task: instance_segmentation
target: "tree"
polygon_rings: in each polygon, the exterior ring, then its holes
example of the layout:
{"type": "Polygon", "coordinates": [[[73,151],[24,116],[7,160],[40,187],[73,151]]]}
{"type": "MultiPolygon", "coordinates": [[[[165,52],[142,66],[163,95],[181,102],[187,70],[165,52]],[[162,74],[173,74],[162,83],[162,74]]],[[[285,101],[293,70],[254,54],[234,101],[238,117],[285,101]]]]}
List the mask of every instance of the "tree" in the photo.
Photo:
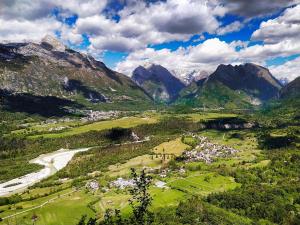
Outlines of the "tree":
{"type": "Polygon", "coordinates": [[[135,169],[131,168],[131,175],[135,185],[129,190],[129,191],[132,196],[129,203],[132,208],[133,214],[128,220],[121,217],[120,210],[115,210],[114,213],[112,209],[107,209],[104,217],[104,221],[99,224],[103,225],[123,225],[127,224],[134,225],[149,225],[153,223],[153,214],[148,210],[152,202],[152,199],[148,191],[150,185],[152,180],[152,177],[146,174],[145,170],[142,170],[140,175],[137,174],[135,169]]]}
{"type": "Polygon", "coordinates": [[[135,169],[131,167],[131,174],[133,178],[135,185],[130,189],[130,193],[132,197],[129,201],[133,211],[133,215],[130,220],[131,220],[132,224],[143,225],[147,225],[153,223],[153,214],[149,211],[149,207],[150,207],[152,203],[152,199],[149,193],[148,194],[148,189],[151,183],[152,179],[152,177],[146,174],[144,169],[142,170],[140,175],[137,174],[135,169]]]}

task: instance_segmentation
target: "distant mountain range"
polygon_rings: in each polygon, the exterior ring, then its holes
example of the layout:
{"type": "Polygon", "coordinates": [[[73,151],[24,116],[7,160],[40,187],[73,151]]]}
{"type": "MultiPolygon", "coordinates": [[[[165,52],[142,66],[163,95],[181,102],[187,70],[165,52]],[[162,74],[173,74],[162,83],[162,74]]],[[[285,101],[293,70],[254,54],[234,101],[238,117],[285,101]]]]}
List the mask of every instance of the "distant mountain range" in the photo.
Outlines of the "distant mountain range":
{"type": "Polygon", "coordinates": [[[68,48],[51,36],[47,36],[39,43],[20,43],[0,44],[0,92],[1,102],[0,107],[17,111],[35,112],[35,107],[46,108],[50,105],[60,112],[66,107],[75,108],[95,108],[103,110],[112,109],[128,110],[145,109],[152,108],[155,103],[181,104],[196,107],[246,108],[255,106],[273,99],[299,95],[299,78],[283,87],[282,83],[272,76],[268,69],[251,63],[236,66],[228,65],[219,65],[212,74],[205,71],[185,70],[170,71],[161,65],[152,64],[147,66],[139,66],[133,72],[131,78],[108,68],[101,62],[88,55],[80,53],[68,48]]]}
{"type": "Polygon", "coordinates": [[[161,99],[175,102],[177,104],[190,104],[194,106],[233,107],[248,107],[252,105],[258,105],[270,99],[278,97],[279,91],[283,86],[277,79],[273,77],[269,70],[261,66],[249,63],[246,64],[237,66],[227,65],[221,65],[210,75],[206,72],[198,72],[196,76],[194,71],[188,78],[189,82],[185,82],[185,87],[182,86],[182,82],[174,76],[174,70],[172,74],[165,68],[159,65],[152,65],[146,68],[141,66],[135,69],[131,78],[146,91],[150,95],[155,99],[161,99]]]}

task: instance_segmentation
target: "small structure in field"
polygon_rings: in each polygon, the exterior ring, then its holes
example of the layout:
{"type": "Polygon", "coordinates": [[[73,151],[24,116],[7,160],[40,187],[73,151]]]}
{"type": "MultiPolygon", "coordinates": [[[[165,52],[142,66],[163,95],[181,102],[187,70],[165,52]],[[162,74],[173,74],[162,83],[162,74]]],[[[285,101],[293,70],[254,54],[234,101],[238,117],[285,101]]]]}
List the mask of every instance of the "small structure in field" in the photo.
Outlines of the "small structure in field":
{"type": "Polygon", "coordinates": [[[166,185],[166,183],[162,181],[157,181],[155,184],[156,187],[161,188],[168,188],[166,185]]]}
{"type": "Polygon", "coordinates": [[[95,180],[90,180],[92,181],[88,181],[86,184],[86,188],[87,188],[92,191],[96,191],[99,190],[99,183],[95,180]]]}

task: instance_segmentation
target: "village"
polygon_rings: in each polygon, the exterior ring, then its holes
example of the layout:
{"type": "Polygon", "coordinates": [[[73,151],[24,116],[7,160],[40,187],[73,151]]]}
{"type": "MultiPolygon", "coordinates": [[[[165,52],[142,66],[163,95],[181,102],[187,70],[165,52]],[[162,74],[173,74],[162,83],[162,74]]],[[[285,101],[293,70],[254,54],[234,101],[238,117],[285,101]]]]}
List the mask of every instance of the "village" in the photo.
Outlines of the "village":
{"type": "MultiPolygon", "coordinates": [[[[180,157],[184,159],[185,163],[200,161],[204,161],[205,163],[209,164],[218,158],[224,158],[232,156],[236,154],[238,150],[228,146],[216,144],[211,142],[207,137],[198,135],[190,132],[187,136],[194,138],[197,142],[196,146],[190,150],[185,150],[180,157]]],[[[110,190],[112,188],[123,190],[128,188],[132,188],[135,184],[132,179],[126,179],[122,177],[119,177],[109,183],[106,190],[110,190]]],[[[156,169],[149,167],[144,167],[148,173],[152,173],[156,174],[162,179],[166,178],[172,172],[176,172],[179,175],[183,175],[187,172],[183,166],[175,171],[173,171],[169,168],[164,168],[156,169]]],[[[100,188],[97,181],[93,180],[88,182],[86,187],[94,192],[100,188]]],[[[162,162],[167,161],[167,156],[169,160],[170,159],[175,159],[175,156],[173,155],[169,158],[168,154],[162,153],[164,154],[156,154],[151,157],[161,157],[162,162]]],[[[160,180],[156,180],[153,185],[158,188],[168,188],[166,183],[160,180]]],[[[139,137],[133,133],[134,141],[139,141],[139,137]]]]}
{"type": "Polygon", "coordinates": [[[208,164],[212,163],[216,158],[225,158],[233,155],[237,153],[239,151],[229,146],[220,145],[210,142],[210,141],[207,137],[201,136],[195,134],[191,134],[192,137],[196,139],[198,143],[194,149],[185,151],[183,154],[183,158],[184,158],[186,162],[201,161],[203,161],[208,164]]]}

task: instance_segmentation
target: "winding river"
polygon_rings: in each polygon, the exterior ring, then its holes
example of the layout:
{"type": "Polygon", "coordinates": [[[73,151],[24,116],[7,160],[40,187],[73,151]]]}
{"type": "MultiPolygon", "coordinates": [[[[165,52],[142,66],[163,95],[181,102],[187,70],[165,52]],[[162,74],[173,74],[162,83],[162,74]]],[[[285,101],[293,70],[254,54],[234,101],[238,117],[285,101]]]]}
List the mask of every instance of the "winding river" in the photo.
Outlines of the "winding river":
{"type": "Polygon", "coordinates": [[[47,154],[43,154],[29,162],[37,164],[44,166],[44,168],[37,172],[30,173],[21,177],[13,179],[7,182],[0,184],[0,196],[8,196],[26,189],[27,187],[31,186],[40,181],[54,174],[58,171],[65,167],[72,158],[76,153],[81,152],[87,151],[92,148],[82,148],[78,149],[68,150],[63,149],[47,154]]]}

